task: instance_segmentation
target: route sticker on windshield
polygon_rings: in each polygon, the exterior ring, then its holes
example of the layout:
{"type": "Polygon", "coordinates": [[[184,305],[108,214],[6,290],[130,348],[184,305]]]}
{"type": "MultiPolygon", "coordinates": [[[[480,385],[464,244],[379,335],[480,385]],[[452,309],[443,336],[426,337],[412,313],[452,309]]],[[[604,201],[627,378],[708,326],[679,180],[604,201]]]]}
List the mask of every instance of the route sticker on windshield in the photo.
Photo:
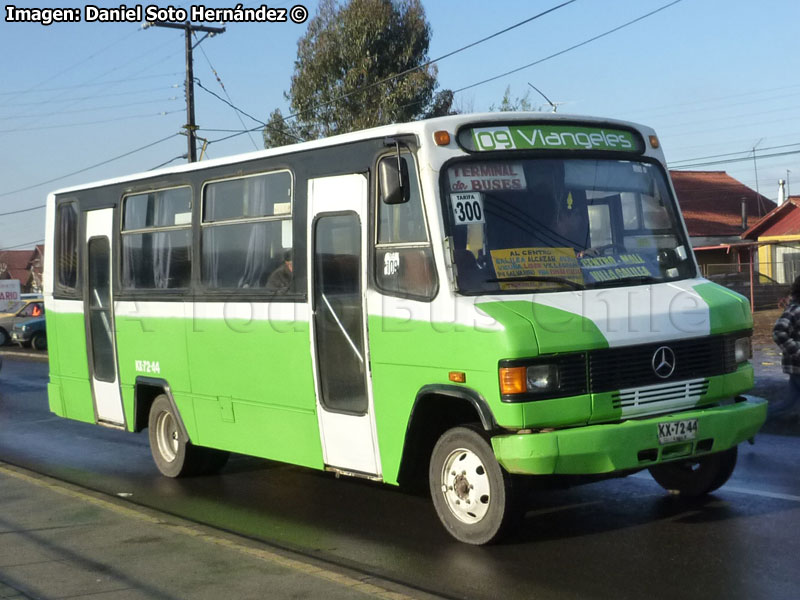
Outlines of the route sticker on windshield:
{"type": "Polygon", "coordinates": [[[479,192],[467,192],[465,193],[454,193],[450,195],[454,216],[455,225],[464,225],[484,223],[483,195],[479,192]]]}
{"type": "Polygon", "coordinates": [[[533,281],[518,281],[500,282],[501,289],[533,289],[541,287],[552,287],[554,282],[546,281],[535,281],[535,278],[550,278],[567,280],[575,283],[584,284],[584,278],[573,248],[535,247],[491,250],[491,255],[497,279],[531,278],[533,281]]]}
{"type": "Polygon", "coordinates": [[[473,163],[474,162],[457,164],[449,168],[448,173],[452,192],[481,191],[520,190],[526,189],[526,181],[521,163],[501,162],[473,163]]]}

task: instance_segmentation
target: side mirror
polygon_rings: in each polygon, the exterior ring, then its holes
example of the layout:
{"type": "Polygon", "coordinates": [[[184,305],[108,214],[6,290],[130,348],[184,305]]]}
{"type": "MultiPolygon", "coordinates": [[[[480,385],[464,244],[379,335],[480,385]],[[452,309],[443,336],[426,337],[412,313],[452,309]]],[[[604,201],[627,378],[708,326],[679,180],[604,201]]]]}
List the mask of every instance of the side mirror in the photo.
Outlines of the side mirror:
{"type": "Polygon", "coordinates": [[[390,205],[400,204],[408,202],[410,195],[409,173],[406,161],[398,156],[397,160],[393,157],[382,160],[379,164],[379,178],[380,194],[385,204],[390,205]]]}

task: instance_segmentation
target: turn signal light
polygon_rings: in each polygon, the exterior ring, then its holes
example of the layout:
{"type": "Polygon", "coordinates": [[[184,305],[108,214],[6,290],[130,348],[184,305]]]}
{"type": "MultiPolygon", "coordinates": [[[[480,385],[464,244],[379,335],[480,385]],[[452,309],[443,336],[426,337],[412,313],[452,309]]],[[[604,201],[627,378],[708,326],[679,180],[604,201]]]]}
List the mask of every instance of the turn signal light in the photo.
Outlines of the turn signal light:
{"type": "Polygon", "coordinates": [[[457,372],[449,372],[449,379],[451,382],[462,383],[466,383],[466,376],[465,372],[457,372]]]}
{"type": "Polygon", "coordinates": [[[650,144],[653,149],[658,149],[660,145],[660,143],[656,135],[651,135],[650,134],[649,139],[650,144]]]}
{"type": "Polygon", "coordinates": [[[450,142],[450,135],[448,131],[439,130],[441,131],[435,131],[433,136],[435,144],[439,146],[447,146],[450,142]]]}
{"type": "Polygon", "coordinates": [[[499,369],[500,390],[502,395],[522,394],[527,391],[527,380],[526,367],[504,367],[499,369]]]}

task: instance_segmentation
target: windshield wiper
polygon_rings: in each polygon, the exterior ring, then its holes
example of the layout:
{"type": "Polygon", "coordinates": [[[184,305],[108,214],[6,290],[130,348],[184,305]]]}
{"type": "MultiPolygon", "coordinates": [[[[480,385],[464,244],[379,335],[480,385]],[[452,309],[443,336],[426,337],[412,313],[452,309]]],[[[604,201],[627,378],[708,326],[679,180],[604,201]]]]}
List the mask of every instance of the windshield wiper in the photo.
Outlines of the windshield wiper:
{"type": "Polygon", "coordinates": [[[634,276],[630,277],[622,278],[609,281],[602,281],[589,284],[589,287],[620,287],[633,284],[652,283],[659,283],[663,280],[650,276],[634,276]]]}
{"type": "Polygon", "coordinates": [[[543,282],[560,283],[579,290],[585,289],[585,285],[565,278],[546,276],[519,276],[521,277],[495,278],[484,280],[488,283],[502,283],[525,282],[543,282]]]}

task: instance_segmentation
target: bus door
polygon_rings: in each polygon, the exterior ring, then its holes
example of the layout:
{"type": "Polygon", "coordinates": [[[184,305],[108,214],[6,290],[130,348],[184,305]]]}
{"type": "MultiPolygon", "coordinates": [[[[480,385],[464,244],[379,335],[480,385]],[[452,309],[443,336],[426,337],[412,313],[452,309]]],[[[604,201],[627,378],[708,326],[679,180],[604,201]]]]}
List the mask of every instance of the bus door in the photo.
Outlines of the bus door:
{"type": "Polygon", "coordinates": [[[313,361],[319,425],[325,465],[356,474],[381,476],[374,416],[365,307],[366,267],[367,179],[364,175],[355,174],[309,180],[309,232],[308,265],[311,306],[311,349],[313,361]]]}
{"type": "Polygon", "coordinates": [[[112,254],[113,208],[106,208],[87,212],[86,217],[87,267],[86,271],[88,275],[85,279],[84,310],[87,338],[89,372],[91,381],[96,419],[100,423],[124,426],[124,416],[118,376],[114,324],[112,286],[112,254]]]}

